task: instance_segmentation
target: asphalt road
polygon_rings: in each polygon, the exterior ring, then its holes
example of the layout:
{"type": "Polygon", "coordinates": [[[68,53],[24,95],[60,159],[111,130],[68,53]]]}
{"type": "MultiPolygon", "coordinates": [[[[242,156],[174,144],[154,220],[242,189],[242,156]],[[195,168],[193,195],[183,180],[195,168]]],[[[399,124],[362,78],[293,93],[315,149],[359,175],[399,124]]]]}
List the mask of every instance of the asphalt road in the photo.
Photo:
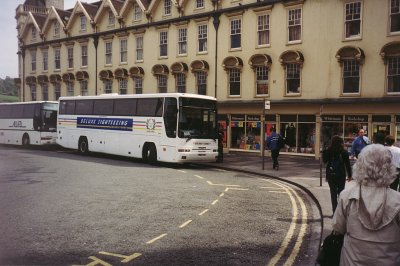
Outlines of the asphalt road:
{"type": "Polygon", "coordinates": [[[283,182],[240,173],[190,165],[173,165],[169,164],[147,165],[138,160],[94,154],[83,156],[69,150],[49,148],[27,148],[0,145],[0,265],[269,265],[282,265],[286,262],[290,265],[311,265],[314,261],[315,239],[318,223],[313,218],[317,211],[305,194],[283,182]]]}

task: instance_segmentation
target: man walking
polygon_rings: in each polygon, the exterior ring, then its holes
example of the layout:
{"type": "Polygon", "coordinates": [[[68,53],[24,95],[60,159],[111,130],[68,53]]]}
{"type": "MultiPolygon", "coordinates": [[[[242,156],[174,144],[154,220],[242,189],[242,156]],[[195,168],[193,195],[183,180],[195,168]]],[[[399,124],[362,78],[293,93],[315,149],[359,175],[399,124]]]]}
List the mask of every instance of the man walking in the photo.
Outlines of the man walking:
{"type": "Polygon", "coordinates": [[[279,170],[279,166],[278,159],[281,146],[280,143],[281,141],[282,143],[283,139],[280,135],[276,133],[276,129],[274,127],[270,129],[272,132],[270,136],[268,136],[267,141],[267,148],[271,150],[271,155],[273,162],[273,169],[279,170]]]}
{"type": "Polygon", "coordinates": [[[358,137],[354,139],[353,144],[352,142],[352,147],[351,152],[353,157],[354,156],[357,158],[362,149],[369,144],[369,140],[368,137],[364,136],[365,134],[365,133],[364,129],[360,128],[358,133],[358,137]]]}
{"type": "Polygon", "coordinates": [[[399,187],[400,169],[400,148],[393,145],[395,141],[395,139],[394,137],[389,135],[390,136],[386,136],[385,141],[392,155],[392,164],[397,168],[398,174],[397,172],[397,177],[394,181],[390,186],[390,188],[395,189],[393,190],[399,191],[399,187]]]}

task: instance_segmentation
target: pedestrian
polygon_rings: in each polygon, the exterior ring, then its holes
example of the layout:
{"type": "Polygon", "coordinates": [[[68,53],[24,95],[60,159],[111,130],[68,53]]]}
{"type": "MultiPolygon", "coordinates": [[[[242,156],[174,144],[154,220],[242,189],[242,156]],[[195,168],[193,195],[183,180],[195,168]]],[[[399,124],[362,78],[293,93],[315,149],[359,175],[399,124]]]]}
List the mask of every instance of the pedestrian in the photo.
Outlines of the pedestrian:
{"type": "Polygon", "coordinates": [[[266,144],[267,144],[267,148],[271,150],[271,156],[273,163],[273,169],[279,170],[279,164],[278,160],[280,149],[282,148],[283,138],[280,134],[276,133],[276,131],[275,127],[272,127],[271,130],[272,131],[271,135],[267,137],[266,144]]]}
{"type": "Polygon", "coordinates": [[[385,139],[386,135],[384,131],[380,130],[374,135],[374,143],[377,144],[385,145],[385,139]]]}
{"type": "Polygon", "coordinates": [[[222,163],[223,161],[223,143],[224,135],[224,131],[222,127],[223,126],[220,126],[218,132],[218,156],[216,162],[218,163],[222,163]]]}
{"type": "Polygon", "coordinates": [[[332,210],[332,214],[334,213],[337,207],[338,199],[339,195],[345,187],[346,179],[346,174],[349,182],[352,178],[352,170],[348,153],[344,147],[344,142],[342,137],[336,135],[331,138],[330,145],[323,153],[323,160],[326,165],[326,178],[328,182],[330,190],[331,198],[332,210]]]}
{"type": "Polygon", "coordinates": [[[358,133],[358,137],[354,139],[351,150],[352,156],[354,156],[357,158],[362,149],[369,144],[369,140],[368,137],[365,136],[365,132],[364,129],[360,128],[358,133]]]}
{"type": "Polygon", "coordinates": [[[396,266],[400,265],[400,193],[393,190],[388,187],[393,181],[396,176],[396,170],[391,161],[392,157],[388,149],[382,145],[378,144],[372,144],[363,149],[353,167],[353,177],[356,181],[356,185],[347,187],[340,195],[338,207],[335,212],[333,219],[333,231],[344,235],[344,240],[340,258],[340,266],[355,265],[375,265],[396,266]]]}
{"type": "Polygon", "coordinates": [[[399,185],[400,173],[400,148],[393,145],[395,141],[394,137],[389,135],[385,138],[385,141],[392,155],[392,163],[396,168],[398,172],[397,174],[397,178],[394,181],[389,187],[397,191],[400,191],[399,185]]]}

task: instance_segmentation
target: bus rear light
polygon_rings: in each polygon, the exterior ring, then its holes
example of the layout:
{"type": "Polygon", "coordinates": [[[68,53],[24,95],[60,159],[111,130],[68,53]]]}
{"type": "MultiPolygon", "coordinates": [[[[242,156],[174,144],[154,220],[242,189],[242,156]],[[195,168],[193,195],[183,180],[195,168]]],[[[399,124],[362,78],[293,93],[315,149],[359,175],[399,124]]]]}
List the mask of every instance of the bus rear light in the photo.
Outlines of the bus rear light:
{"type": "Polygon", "coordinates": [[[190,149],[178,149],[178,152],[190,152],[190,149]]]}

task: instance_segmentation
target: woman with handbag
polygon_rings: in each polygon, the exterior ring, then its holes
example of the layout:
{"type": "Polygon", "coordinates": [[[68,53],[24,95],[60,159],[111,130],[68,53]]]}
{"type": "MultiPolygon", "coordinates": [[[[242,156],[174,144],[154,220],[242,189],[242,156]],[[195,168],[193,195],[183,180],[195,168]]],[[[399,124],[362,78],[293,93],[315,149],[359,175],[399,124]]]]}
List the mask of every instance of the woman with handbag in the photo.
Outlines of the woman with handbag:
{"type": "Polygon", "coordinates": [[[352,176],[352,169],[350,163],[349,156],[347,152],[344,148],[344,142],[342,137],[336,135],[332,137],[329,148],[323,152],[323,160],[326,164],[326,178],[328,182],[330,190],[332,207],[332,213],[334,213],[337,206],[337,202],[339,194],[345,188],[346,176],[347,171],[347,180],[351,180],[352,176]]]}
{"type": "Polygon", "coordinates": [[[340,265],[380,265],[391,266],[400,265],[400,193],[393,190],[388,187],[396,177],[396,169],[391,162],[392,158],[390,151],[382,145],[378,144],[372,144],[364,148],[361,152],[357,161],[353,167],[353,177],[356,181],[357,185],[349,187],[342,191],[339,199],[339,203],[333,218],[333,230],[344,235],[344,241],[340,257],[340,265]]]}

